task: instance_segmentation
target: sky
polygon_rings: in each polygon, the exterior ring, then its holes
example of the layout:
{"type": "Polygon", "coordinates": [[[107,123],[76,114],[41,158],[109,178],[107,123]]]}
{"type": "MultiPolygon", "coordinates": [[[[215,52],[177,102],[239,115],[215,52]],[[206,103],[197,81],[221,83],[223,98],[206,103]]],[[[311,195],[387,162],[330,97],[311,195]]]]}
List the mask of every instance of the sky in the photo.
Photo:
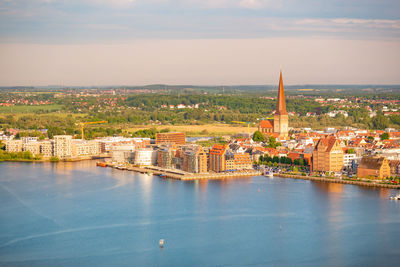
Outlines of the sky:
{"type": "Polygon", "coordinates": [[[0,0],[0,86],[36,86],[53,85],[76,86],[139,85],[156,83],[210,85],[278,84],[279,70],[283,70],[285,84],[400,84],[400,0],[169,0],[0,0]]]}

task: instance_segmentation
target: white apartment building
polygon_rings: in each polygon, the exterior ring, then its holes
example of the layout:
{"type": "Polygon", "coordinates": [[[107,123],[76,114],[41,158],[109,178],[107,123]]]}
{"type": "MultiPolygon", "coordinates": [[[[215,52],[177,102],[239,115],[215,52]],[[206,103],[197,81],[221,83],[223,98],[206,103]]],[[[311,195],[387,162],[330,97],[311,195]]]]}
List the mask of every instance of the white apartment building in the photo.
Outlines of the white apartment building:
{"type": "Polygon", "coordinates": [[[131,162],[134,155],[135,147],[135,146],[130,144],[128,145],[120,145],[111,147],[111,154],[112,162],[122,163],[131,162]]]}
{"type": "Polygon", "coordinates": [[[27,136],[29,137],[21,137],[22,143],[26,144],[25,143],[33,142],[37,142],[38,138],[36,137],[31,137],[27,136]]]}
{"type": "Polygon", "coordinates": [[[156,165],[157,157],[157,151],[152,149],[153,148],[142,148],[135,151],[134,160],[134,164],[137,165],[145,166],[156,165]]]}
{"type": "Polygon", "coordinates": [[[22,146],[22,140],[10,140],[6,141],[6,151],[9,152],[21,152],[23,147],[22,146]]]}
{"type": "Polygon", "coordinates": [[[54,156],[55,156],[61,159],[66,158],[72,157],[72,136],[70,135],[57,135],[55,136],[54,137],[54,156]]]}
{"type": "Polygon", "coordinates": [[[50,140],[44,140],[46,141],[41,141],[39,142],[40,152],[43,156],[44,157],[52,157],[53,155],[53,151],[54,141],[50,140]]]}
{"type": "Polygon", "coordinates": [[[344,155],[343,153],[343,164],[344,168],[348,168],[352,166],[353,159],[354,160],[356,161],[360,159],[355,153],[353,154],[349,154],[345,153],[344,155]]]}
{"type": "Polygon", "coordinates": [[[90,140],[90,141],[78,139],[73,139],[72,142],[72,154],[74,157],[79,156],[95,156],[100,154],[100,146],[98,141],[94,140],[90,140]]]}
{"type": "Polygon", "coordinates": [[[32,142],[23,143],[23,151],[27,151],[32,153],[32,155],[35,155],[33,156],[40,154],[40,146],[38,142],[34,141],[32,142]]]}

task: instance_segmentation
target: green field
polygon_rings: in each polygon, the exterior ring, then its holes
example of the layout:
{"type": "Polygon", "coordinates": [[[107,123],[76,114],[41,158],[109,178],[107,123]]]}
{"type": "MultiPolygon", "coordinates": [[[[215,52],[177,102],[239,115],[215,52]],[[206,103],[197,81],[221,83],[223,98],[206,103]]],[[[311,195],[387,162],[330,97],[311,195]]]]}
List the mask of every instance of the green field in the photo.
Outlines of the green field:
{"type": "Polygon", "coordinates": [[[50,112],[55,111],[62,110],[63,106],[61,105],[53,104],[51,105],[19,105],[6,107],[4,106],[0,106],[0,113],[34,113],[40,111],[50,112]]]}

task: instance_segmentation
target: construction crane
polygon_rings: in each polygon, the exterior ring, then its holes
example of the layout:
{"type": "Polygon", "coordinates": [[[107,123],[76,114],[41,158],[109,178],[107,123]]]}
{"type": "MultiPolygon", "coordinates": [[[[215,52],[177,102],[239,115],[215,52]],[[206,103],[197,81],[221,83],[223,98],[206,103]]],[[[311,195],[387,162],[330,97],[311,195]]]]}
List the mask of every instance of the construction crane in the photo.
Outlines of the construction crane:
{"type": "Polygon", "coordinates": [[[232,123],[247,124],[248,128],[247,126],[248,130],[248,136],[250,139],[250,128],[249,130],[250,124],[253,122],[248,122],[236,121],[232,121],[232,123]]]}
{"type": "Polygon", "coordinates": [[[104,123],[108,123],[108,121],[95,121],[93,122],[82,122],[80,123],[81,127],[81,132],[82,140],[84,140],[84,129],[85,125],[96,124],[104,123]]]}

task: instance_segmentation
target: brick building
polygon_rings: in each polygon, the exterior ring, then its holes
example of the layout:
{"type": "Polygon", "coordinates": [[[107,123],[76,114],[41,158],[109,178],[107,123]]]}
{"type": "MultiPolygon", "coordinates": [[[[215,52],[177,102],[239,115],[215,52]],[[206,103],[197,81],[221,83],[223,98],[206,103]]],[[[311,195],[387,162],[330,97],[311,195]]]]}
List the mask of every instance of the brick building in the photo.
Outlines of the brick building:
{"type": "Polygon", "coordinates": [[[155,143],[157,144],[168,143],[172,143],[178,145],[182,145],[186,144],[186,136],[184,132],[171,132],[167,133],[156,133],[155,139],[155,143]]]}
{"type": "Polygon", "coordinates": [[[390,169],[389,162],[386,158],[382,157],[373,157],[367,156],[369,157],[363,157],[357,169],[357,176],[361,178],[370,178],[381,179],[385,178],[390,177],[390,169]]]}
{"type": "Polygon", "coordinates": [[[313,152],[313,171],[319,171],[336,172],[342,170],[343,166],[343,151],[337,138],[333,136],[329,136],[320,139],[317,143],[313,152]]]}

